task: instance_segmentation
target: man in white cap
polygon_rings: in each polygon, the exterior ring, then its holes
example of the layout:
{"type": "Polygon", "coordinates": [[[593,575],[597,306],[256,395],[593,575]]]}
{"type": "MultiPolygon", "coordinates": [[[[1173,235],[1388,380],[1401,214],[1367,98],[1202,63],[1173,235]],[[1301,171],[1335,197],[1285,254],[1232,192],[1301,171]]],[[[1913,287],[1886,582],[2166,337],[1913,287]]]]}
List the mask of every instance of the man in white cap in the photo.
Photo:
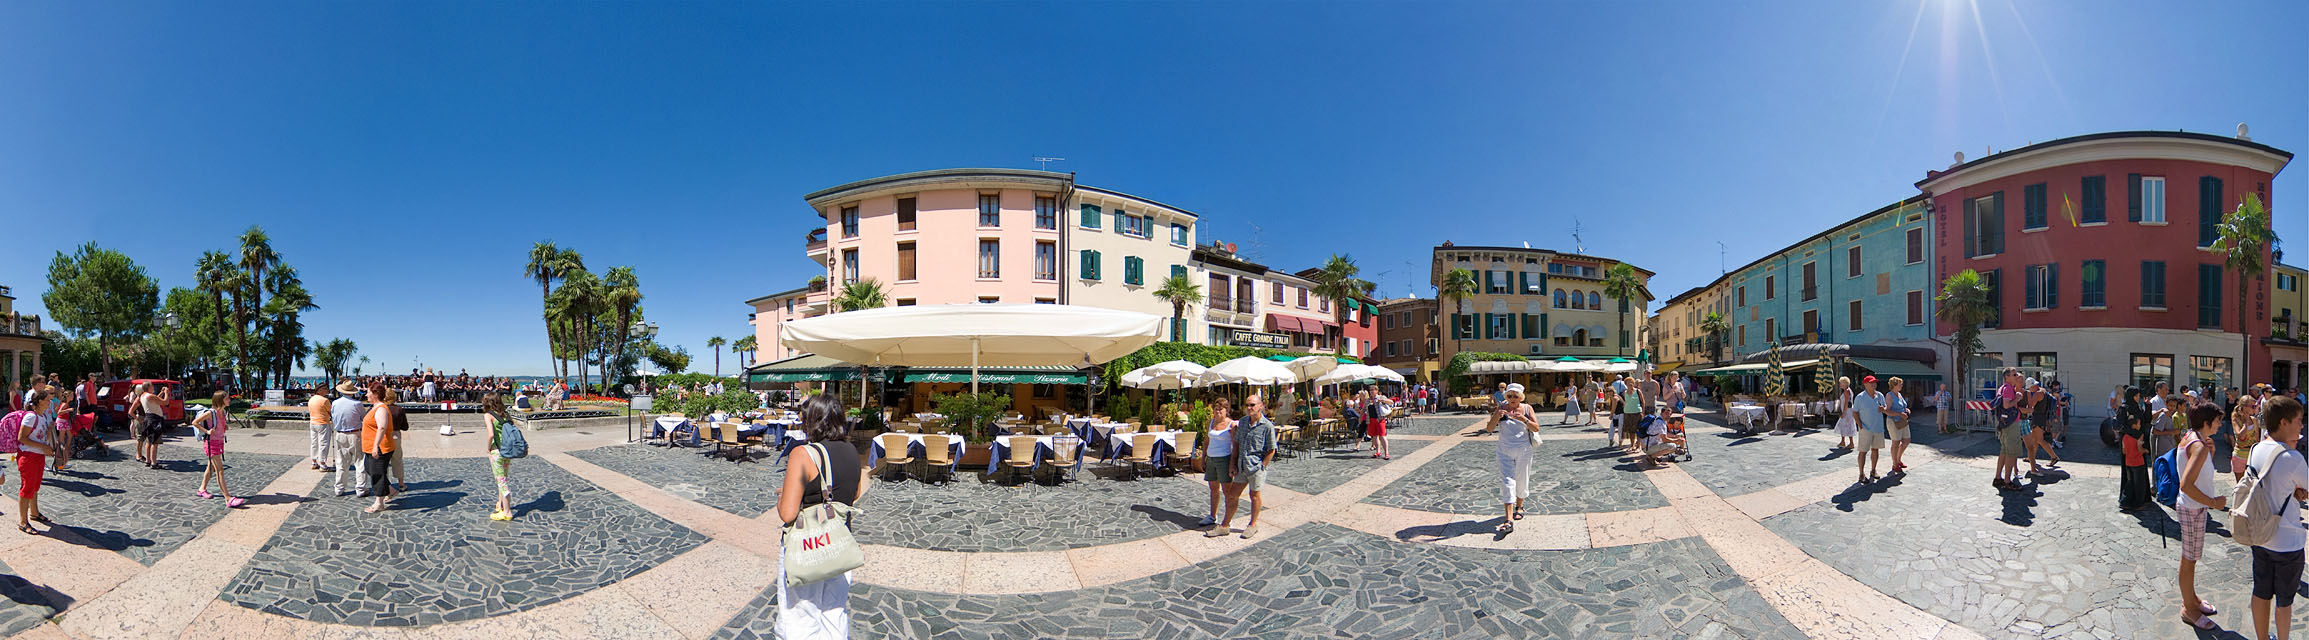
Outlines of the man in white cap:
{"type": "Polygon", "coordinates": [[[362,407],[361,392],[351,380],[342,380],[334,388],[338,397],[332,401],[330,410],[333,430],[331,449],[336,462],[331,479],[336,495],[347,495],[344,481],[349,473],[354,478],[354,495],[366,494],[367,484],[365,466],[365,456],[360,450],[362,419],[367,413],[362,407]]]}

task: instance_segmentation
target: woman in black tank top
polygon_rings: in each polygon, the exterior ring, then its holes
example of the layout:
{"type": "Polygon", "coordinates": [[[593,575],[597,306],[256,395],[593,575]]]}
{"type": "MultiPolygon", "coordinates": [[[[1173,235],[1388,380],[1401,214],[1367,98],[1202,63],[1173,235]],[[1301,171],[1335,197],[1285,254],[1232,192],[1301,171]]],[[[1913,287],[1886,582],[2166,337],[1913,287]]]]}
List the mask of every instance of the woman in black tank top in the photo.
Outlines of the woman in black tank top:
{"type": "MultiPolygon", "coordinates": [[[[867,480],[856,448],[848,441],[849,426],[841,401],[820,394],[805,401],[800,415],[811,445],[797,447],[787,453],[787,470],[776,508],[783,524],[795,523],[805,506],[822,504],[829,499],[854,506],[867,490],[867,480]],[[822,474],[831,487],[831,496],[822,495],[819,487],[822,474]],[[825,456],[823,463],[811,453],[822,446],[825,456]]],[[[781,638],[848,638],[850,625],[847,609],[850,580],[847,574],[795,587],[785,587],[785,569],[781,558],[776,629],[781,638]]]]}

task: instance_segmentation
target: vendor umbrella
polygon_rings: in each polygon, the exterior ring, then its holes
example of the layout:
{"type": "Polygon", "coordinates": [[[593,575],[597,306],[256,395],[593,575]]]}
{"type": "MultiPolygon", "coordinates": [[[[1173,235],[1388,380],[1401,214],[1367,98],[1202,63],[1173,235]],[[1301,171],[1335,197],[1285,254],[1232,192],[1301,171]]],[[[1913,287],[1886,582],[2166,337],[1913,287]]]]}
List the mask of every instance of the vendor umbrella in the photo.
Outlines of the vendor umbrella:
{"type": "Polygon", "coordinates": [[[1781,361],[1778,351],[1778,345],[1773,343],[1768,354],[1768,360],[1764,375],[1764,394],[1768,397],[1787,395],[1787,384],[1786,377],[1781,365],[1781,361]]]}
{"type": "Polygon", "coordinates": [[[780,340],[789,348],[821,355],[845,362],[883,366],[969,366],[972,374],[972,394],[977,394],[979,367],[1088,366],[1119,358],[1159,340],[1164,318],[1144,313],[1068,305],[1024,304],[953,304],[947,305],[892,307],[838,313],[781,323],[780,340]]]}
{"type": "Polygon", "coordinates": [[[1161,363],[1131,371],[1123,375],[1119,383],[1126,387],[1153,390],[1172,390],[1188,388],[1195,386],[1200,377],[1208,369],[1194,363],[1181,360],[1161,363]]]}

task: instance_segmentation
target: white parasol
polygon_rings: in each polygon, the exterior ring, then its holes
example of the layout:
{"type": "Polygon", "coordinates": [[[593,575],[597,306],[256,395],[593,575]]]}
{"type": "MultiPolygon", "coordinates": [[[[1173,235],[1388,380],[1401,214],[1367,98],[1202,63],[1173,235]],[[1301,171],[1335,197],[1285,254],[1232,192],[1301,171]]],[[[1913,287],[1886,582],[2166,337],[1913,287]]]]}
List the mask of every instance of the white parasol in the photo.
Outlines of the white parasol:
{"type": "Polygon", "coordinates": [[[1158,340],[1165,318],[1143,313],[1069,305],[1019,304],[954,304],[950,305],[892,307],[839,313],[781,323],[780,341],[790,348],[857,364],[884,366],[969,366],[972,370],[972,393],[977,393],[978,369],[983,366],[1090,366],[1119,358],[1158,340]]]}
{"type": "Polygon", "coordinates": [[[1207,386],[1217,384],[1242,384],[1258,386],[1291,384],[1299,381],[1298,377],[1282,363],[1259,357],[1246,356],[1221,363],[1208,369],[1198,380],[1198,386],[1207,386]]]}

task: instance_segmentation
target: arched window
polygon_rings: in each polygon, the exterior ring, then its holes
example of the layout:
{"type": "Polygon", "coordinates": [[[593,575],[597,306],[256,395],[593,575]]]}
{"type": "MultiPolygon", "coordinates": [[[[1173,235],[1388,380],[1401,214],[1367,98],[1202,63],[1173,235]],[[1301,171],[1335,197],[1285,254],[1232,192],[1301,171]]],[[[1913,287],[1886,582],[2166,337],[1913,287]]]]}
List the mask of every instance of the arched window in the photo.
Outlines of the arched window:
{"type": "Polygon", "coordinates": [[[1588,333],[1586,329],[1579,329],[1574,332],[1573,337],[1573,346],[1586,346],[1588,342],[1588,333]]]}
{"type": "Polygon", "coordinates": [[[1568,308],[1575,309],[1580,309],[1584,308],[1584,293],[1576,290],[1570,292],[1568,308]]]}
{"type": "Polygon", "coordinates": [[[1559,288],[1554,291],[1553,298],[1554,307],[1559,308],[1564,308],[1566,304],[1566,292],[1559,288]]]}
{"type": "Polygon", "coordinates": [[[1593,292],[1588,293],[1588,308],[1594,310],[1601,310],[1605,307],[1600,303],[1602,299],[1599,293],[1593,292]]]}

